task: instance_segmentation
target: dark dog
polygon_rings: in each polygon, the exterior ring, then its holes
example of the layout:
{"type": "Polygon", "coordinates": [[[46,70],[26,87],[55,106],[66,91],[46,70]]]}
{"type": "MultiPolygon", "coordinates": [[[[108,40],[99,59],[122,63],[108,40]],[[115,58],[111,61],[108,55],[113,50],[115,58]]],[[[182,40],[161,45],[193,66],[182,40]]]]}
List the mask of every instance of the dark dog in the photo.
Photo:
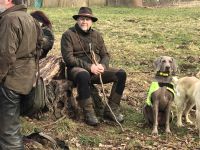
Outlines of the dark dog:
{"type": "Polygon", "coordinates": [[[143,110],[144,116],[147,123],[153,124],[153,129],[152,134],[158,134],[158,128],[157,130],[158,125],[165,125],[166,127],[166,133],[171,133],[169,124],[170,120],[170,114],[171,104],[174,99],[174,94],[172,80],[172,75],[174,75],[177,70],[176,63],[174,59],[168,56],[162,56],[154,61],[154,65],[156,70],[156,74],[153,82],[152,83],[148,93],[148,97],[146,101],[146,104],[143,110]]]}

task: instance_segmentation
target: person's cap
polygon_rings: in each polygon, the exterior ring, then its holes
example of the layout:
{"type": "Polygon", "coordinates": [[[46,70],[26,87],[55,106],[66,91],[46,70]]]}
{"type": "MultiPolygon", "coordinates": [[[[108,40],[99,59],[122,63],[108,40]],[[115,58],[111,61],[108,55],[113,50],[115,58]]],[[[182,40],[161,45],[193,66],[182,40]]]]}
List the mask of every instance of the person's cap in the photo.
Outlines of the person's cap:
{"type": "Polygon", "coordinates": [[[81,17],[87,17],[91,18],[93,22],[95,22],[99,19],[94,16],[93,15],[91,8],[87,7],[81,7],[79,10],[78,14],[73,16],[73,17],[76,21],[79,17],[83,16],[81,17]]]}

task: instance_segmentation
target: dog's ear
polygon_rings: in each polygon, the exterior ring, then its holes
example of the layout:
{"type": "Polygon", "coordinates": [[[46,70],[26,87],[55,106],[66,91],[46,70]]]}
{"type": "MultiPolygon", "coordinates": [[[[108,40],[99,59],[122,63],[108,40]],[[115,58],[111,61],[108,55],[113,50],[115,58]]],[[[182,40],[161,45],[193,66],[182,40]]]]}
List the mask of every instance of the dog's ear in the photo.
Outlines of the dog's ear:
{"type": "Polygon", "coordinates": [[[160,57],[155,60],[154,61],[153,66],[154,64],[155,71],[158,72],[161,68],[161,63],[162,57],[160,57]]]}
{"type": "Polygon", "coordinates": [[[196,75],[197,78],[200,79],[200,70],[196,75]]]}
{"type": "Polygon", "coordinates": [[[178,82],[178,80],[179,80],[177,76],[173,76],[172,79],[172,84],[173,82],[175,86],[178,82]]]}
{"type": "Polygon", "coordinates": [[[172,60],[172,75],[175,75],[177,71],[178,67],[175,59],[173,57],[172,60]]]}

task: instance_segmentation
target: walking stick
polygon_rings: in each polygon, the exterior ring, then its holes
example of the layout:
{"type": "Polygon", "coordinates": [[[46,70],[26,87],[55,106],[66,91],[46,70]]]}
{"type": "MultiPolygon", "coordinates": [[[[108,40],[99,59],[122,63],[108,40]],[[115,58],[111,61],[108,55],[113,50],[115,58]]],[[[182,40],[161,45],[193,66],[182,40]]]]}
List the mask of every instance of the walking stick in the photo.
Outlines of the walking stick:
{"type": "MultiPolygon", "coordinates": [[[[103,93],[103,99],[105,102],[111,113],[114,117],[115,120],[120,127],[122,131],[123,133],[124,131],[124,130],[121,124],[117,119],[116,116],[112,110],[106,99],[106,96],[104,86],[102,79],[102,77],[101,72],[99,75],[101,86],[103,93]]],[[[96,60],[95,54],[93,50],[92,52],[92,47],[90,42],[89,44],[89,48],[92,55],[92,58],[96,66],[97,64],[98,66],[98,62],[96,60]]]]}

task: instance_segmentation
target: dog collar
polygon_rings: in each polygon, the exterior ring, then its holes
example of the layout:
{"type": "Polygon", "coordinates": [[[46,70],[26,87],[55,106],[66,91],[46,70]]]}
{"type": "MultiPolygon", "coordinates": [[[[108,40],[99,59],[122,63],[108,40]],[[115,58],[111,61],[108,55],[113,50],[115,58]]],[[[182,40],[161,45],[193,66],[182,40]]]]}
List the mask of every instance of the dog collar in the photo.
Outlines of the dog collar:
{"type": "Polygon", "coordinates": [[[168,77],[169,75],[169,73],[162,72],[158,71],[157,74],[159,76],[168,77]]]}

